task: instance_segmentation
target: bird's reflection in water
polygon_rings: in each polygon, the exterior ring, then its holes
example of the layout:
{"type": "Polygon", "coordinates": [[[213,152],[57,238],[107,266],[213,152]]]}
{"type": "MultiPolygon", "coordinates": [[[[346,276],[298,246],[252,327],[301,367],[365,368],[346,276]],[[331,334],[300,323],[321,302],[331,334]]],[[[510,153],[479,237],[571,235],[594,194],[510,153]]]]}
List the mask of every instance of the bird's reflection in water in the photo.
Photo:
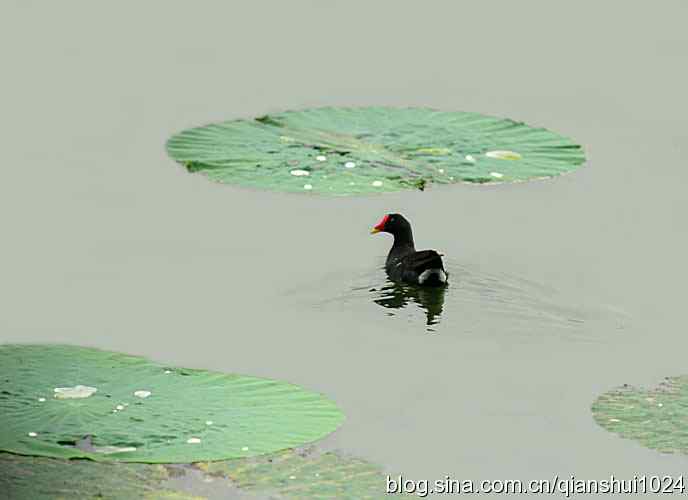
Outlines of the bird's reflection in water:
{"type": "Polygon", "coordinates": [[[430,326],[438,324],[442,314],[447,286],[435,287],[425,287],[396,283],[389,280],[380,288],[373,288],[369,290],[373,293],[373,301],[377,304],[385,308],[392,309],[400,309],[404,308],[410,304],[416,304],[425,312],[427,320],[426,325],[430,326]]]}

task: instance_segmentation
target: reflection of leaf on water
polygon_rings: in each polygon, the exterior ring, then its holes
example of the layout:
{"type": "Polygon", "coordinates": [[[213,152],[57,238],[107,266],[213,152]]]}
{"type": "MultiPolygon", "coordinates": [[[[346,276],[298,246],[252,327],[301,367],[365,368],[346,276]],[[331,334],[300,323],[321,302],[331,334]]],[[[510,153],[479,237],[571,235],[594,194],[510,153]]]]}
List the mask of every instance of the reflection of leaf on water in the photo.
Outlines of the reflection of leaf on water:
{"type": "Polygon", "coordinates": [[[406,307],[411,303],[415,303],[425,311],[427,320],[426,325],[434,325],[439,323],[443,310],[445,295],[447,287],[423,287],[397,283],[388,280],[388,283],[379,289],[372,289],[376,298],[372,299],[375,303],[385,308],[398,309],[402,309],[406,307]]]}

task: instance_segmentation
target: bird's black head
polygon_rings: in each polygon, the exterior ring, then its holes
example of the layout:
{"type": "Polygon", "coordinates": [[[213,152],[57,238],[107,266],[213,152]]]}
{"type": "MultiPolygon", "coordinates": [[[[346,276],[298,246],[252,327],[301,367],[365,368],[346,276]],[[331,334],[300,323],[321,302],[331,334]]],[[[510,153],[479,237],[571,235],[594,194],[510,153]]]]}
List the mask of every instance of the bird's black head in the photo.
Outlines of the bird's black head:
{"type": "Polygon", "coordinates": [[[374,226],[370,233],[374,234],[380,232],[386,232],[396,236],[407,235],[411,236],[411,226],[408,220],[398,213],[385,215],[376,226],[374,226]]]}

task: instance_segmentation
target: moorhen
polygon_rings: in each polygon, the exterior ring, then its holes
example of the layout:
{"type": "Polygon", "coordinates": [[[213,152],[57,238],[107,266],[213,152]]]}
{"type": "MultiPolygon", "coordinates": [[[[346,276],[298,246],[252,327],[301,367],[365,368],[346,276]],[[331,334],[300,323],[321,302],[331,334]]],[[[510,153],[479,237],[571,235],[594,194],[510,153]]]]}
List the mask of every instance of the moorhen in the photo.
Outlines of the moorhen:
{"type": "Polygon", "coordinates": [[[386,214],[371,231],[371,233],[386,232],[394,235],[394,243],[387,257],[385,265],[386,272],[392,281],[428,286],[441,286],[446,284],[448,275],[443,266],[441,254],[433,250],[416,251],[410,223],[401,214],[386,214]]]}

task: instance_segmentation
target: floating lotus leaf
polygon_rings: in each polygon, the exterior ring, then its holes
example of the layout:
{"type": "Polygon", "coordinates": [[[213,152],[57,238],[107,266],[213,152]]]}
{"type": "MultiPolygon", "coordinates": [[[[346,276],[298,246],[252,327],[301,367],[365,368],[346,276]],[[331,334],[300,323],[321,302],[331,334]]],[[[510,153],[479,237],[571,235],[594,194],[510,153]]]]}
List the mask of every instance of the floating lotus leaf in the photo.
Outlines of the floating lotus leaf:
{"type": "MultiPolygon", "coordinates": [[[[348,499],[353,500],[377,500],[386,497],[386,477],[381,468],[361,459],[344,457],[334,453],[315,454],[292,450],[287,450],[276,454],[248,459],[234,460],[196,464],[205,474],[229,478],[238,489],[246,492],[268,494],[275,498],[310,500],[348,499]]],[[[401,494],[396,496],[407,497],[401,494]]]]}
{"type": "MultiPolygon", "coordinates": [[[[322,454],[290,449],[262,456],[211,462],[200,462],[193,465],[202,475],[193,474],[189,465],[167,466],[161,464],[109,463],[86,460],[69,460],[0,453],[0,491],[8,498],[20,500],[37,500],[58,498],[71,499],[88,499],[95,498],[127,500],[137,498],[148,500],[202,500],[176,488],[182,483],[186,491],[203,491],[202,485],[209,481],[214,483],[213,489],[216,494],[232,499],[238,491],[249,494],[268,495],[273,498],[311,500],[322,499],[376,500],[385,496],[386,477],[380,467],[358,458],[346,457],[331,452],[322,454]],[[182,482],[170,482],[171,478],[182,478],[182,482]]],[[[404,499],[415,495],[396,494],[404,499]]]]}
{"type": "Polygon", "coordinates": [[[186,130],[172,137],[166,145],[170,156],[187,167],[190,172],[202,172],[214,181],[250,187],[282,191],[343,195],[362,194],[424,188],[431,183],[445,184],[459,182],[485,183],[519,181],[554,176],[577,169],[585,160],[582,148],[567,138],[541,128],[534,128],[512,120],[465,112],[445,112],[420,108],[320,108],[269,115],[252,120],[235,120],[186,130]]]}
{"type": "Polygon", "coordinates": [[[259,455],[312,442],[335,430],[343,420],[343,416],[334,403],[321,395],[281,381],[198,370],[172,368],[138,357],[94,349],[60,345],[2,345],[0,351],[0,449],[14,453],[69,458],[82,457],[97,460],[162,463],[184,463],[259,455]],[[87,397],[63,399],[53,397],[55,388],[73,388],[79,386],[96,389],[87,397]]]}
{"type": "Polygon", "coordinates": [[[202,500],[199,498],[181,491],[172,490],[164,485],[169,476],[166,468],[161,465],[135,464],[110,464],[80,460],[74,461],[0,453],[0,490],[2,497],[15,500],[52,500],[56,499],[75,500],[88,499],[129,500],[134,499],[157,500],[202,500]]]}
{"type": "Polygon", "coordinates": [[[628,439],[632,439],[649,448],[663,452],[688,454],[688,376],[666,378],[657,388],[646,390],[626,386],[615,389],[600,396],[591,407],[595,421],[607,430],[628,439]]]}

